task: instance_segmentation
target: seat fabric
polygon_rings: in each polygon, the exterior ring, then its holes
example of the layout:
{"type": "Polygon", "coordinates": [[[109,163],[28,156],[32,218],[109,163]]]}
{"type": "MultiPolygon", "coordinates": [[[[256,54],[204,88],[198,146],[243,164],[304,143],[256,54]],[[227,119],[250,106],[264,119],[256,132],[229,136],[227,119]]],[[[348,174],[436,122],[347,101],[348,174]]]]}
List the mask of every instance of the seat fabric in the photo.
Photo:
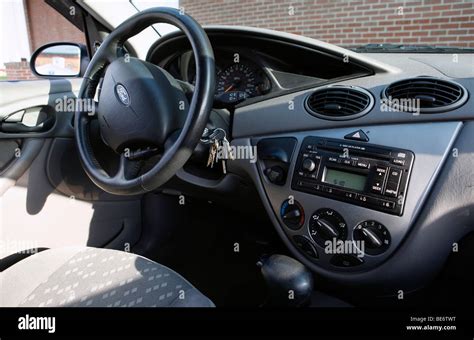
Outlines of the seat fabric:
{"type": "Polygon", "coordinates": [[[0,274],[0,306],[5,307],[214,307],[213,302],[202,294],[180,275],[166,267],[143,257],[130,253],[115,250],[83,247],[69,247],[47,250],[31,256],[15,264],[0,274]]]}

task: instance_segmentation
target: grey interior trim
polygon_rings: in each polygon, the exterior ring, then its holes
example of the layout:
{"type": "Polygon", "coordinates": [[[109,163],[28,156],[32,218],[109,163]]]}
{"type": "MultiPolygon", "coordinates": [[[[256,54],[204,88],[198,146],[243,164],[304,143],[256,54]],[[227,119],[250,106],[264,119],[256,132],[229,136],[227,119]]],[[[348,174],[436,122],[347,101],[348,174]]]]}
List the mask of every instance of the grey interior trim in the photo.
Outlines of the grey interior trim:
{"type": "Polygon", "coordinates": [[[11,187],[15,184],[18,179],[24,174],[31,165],[43,146],[45,140],[41,139],[31,139],[25,139],[22,144],[20,150],[20,156],[12,161],[0,174],[0,197],[11,187]]]}
{"type": "Polygon", "coordinates": [[[2,98],[0,103],[1,109],[0,116],[0,120],[14,112],[25,109],[27,107],[41,106],[51,104],[49,96],[54,94],[61,95],[60,98],[64,95],[69,95],[72,93],[77,93],[82,82],[82,78],[73,78],[69,79],[65,78],[64,79],[50,80],[42,80],[18,82],[0,82],[0,90],[2,93],[2,98]]]}
{"type": "Polygon", "coordinates": [[[460,54],[456,54],[457,62],[454,62],[454,55],[449,53],[437,54],[439,53],[412,53],[408,54],[392,53],[366,53],[365,55],[398,68],[405,69],[410,68],[412,72],[414,71],[421,74],[425,74],[427,69],[435,69],[446,77],[455,78],[470,78],[474,77],[474,68],[470,67],[466,67],[466,65],[474,65],[474,54],[470,53],[460,54]]]}
{"type": "MultiPolygon", "coordinates": [[[[11,242],[12,247],[0,249],[0,257],[7,256],[14,252],[23,250],[24,246],[53,248],[58,247],[76,245],[114,248],[123,250],[127,245],[132,246],[138,241],[141,231],[141,197],[124,197],[120,196],[115,200],[96,200],[88,201],[76,199],[74,195],[65,195],[56,190],[50,182],[46,172],[47,160],[53,139],[31,139],[42,145],[39,151],[35,150],[33,162],[16,182],[12,181],[2,197],[2,210],[10,212],[2,217],[2,238],[11,242]]],[[[84,185],[79,181],[76,186],[84,185]]]]}
{"type": "Polygon", "coordinates": [[[0,91],[2,94],[0,102],[0,121],[14,113],[26,109],[38,107],[42,107],[54,113],[55,117],[55,121],[54,126],[45,132],[13,133],[0,132],[0,139],[13,138],[28,138],[61,137],[68,137],[73,135],[72,119],[74,112],[72,111],[57,110],[59,101],[75,99],[79,88],[82,82],[82,78],[43,80],[16,82],[0,82],[0,91]]]}
{"type": "Polygon", "coordinates": [[[237,138],[275,134],[290,131],[305,131],[313,129],[351,127],[385,124],[416,123],[452,120],[474,120],[474,101],[470,101],[450,112],[433,115],[429,114],[415,114],[390,110],[381,102],[382,92],[387,85],[395,81],[420,75],[432,76],[455,81],[467,89],[472,89],[474,85],[474,79],[455,79],[447,78],[435,69],[419,67],[412,70],[414,66],[407,63],[407,68],[402,73],[392,74],[381,74],[342,81],[335,84],[342,85],[360,86],[371,92],[375,98],[374,108],[367,114],[355,120],[339,121],[332,121],[312,116],[307,113],[305,106],[305,99],[318,87],[274,98],[269,100],[240,107],[235,109],[232,134],[233,138],[237,138]]]}
{"type": "MultiPolygon", "coordinates": [[[[409,232],[415,223],[443,165],[451,151],[456,137],[461,131],[462,123],[448,122],[448,123],[359,127],[366,131],[370,130],[371,143],[410,149],[415,152],[415,161],[408,191],[405,212],[402,218],[337,201],[294,191],[289,188],[289,180],[284,188],[278,187],[268,182],[254,165],[245,160],[231,162],[232,171],[247,173],[255,183],[268,214],[282,239],[295,256],[317,273],[345,285],[354,285],[371,282],[391,290],[397,282],[400,289],[416,289],[434,274],[423,270],[423,266],[417,268],[417,279],[407,280],[407,268],[413,268],[412,260],[422,249],[403,250],[405,238],[409,239],[409,232]],[[343,271],[327,266],[317,265],[303,256],[289,240],[287,235],[291,235],[291,231],[282,227],[278,212],[281,204],[291,193],[303,205],[309,215],[318,208],[326,207],[333,208],[342,214],[348,224],[352,226],[363,220],[375,219],[387,226],[394,237],[389,253],[378,258],[374,256],[369,260],[371,267],[357,271],[343,271]],[[394,262],[397,262],[397,270],[393,270],[394,262]],[[413,139],[421,142],[417,144],[412,143],[413,139]]],[[[311,131],[303,133],[282,134],[274,136],[296,136],[300,144],[303,137],[307,135],[336,137],[341,138],[355,129],[342,129],[311,131]]],[[[252,145],[261,137],[251,140],[247,138],[234,140],[233,145],[252,145]]],[[[446,258],[430,258],[426,256],[419,256],[419,261],[433,261],[433,265],[440,265],[446,258]]],[[[451,191],[462,186],[458,182],[451,191]]],[[[290,179],[294,165],[293,160],[290,170],[290,179]]],[[[302,230],[306,230],[307,221],[302,230]]],[[[451,163],[453,157],[448,157],[451,163]]],[[[423,223],[422,218],[418,223],[423,223]]]]}
{"type": "Polygon", "coordinates": [[[74,139],[70,138],[54,138],[51,141],[47,157],[45,160],[46,174],[51,185],[58,192],[69,197],[74,196],[76,199],[88,201],[118,201],[140,199],[140,196],[130,197],[125,197],[116,195],[112,195],[98,188],[87,176],[80,163],[74,139]]]}

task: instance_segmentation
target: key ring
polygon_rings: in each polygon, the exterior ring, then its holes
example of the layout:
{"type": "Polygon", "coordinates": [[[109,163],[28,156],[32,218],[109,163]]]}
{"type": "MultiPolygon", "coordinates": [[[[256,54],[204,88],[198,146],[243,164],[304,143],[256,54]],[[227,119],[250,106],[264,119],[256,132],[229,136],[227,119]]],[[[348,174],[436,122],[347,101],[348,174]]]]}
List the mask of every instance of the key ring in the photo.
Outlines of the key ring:
{"type": "Polygon", "coordinates": [[[226,131],[221,128],[217,128],[213,129],[211,133],[207,136],[204,135],[210,131],[210,130],[206,128],[202,136],[204,136],[205,137],[201,137],[200,141],[205,144],[211,144],[213,143],[215,139],[222,140],[225,138],[226,138],[226,131]],[[222,134],[221,138],[215,138],[220,134],[222,134]]]}

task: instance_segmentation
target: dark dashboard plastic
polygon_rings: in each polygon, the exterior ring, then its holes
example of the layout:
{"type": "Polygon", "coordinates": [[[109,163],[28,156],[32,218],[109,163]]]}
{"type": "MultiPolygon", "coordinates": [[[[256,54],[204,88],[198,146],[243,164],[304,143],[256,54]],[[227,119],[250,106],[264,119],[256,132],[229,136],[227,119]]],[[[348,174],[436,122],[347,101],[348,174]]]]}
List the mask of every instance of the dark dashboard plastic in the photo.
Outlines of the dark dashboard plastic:
{"type": "MultiPolygon", "coordinates": [[[[258,164],[247,164],[244,160],[229,163],[228,171],[253,182],[272,221],[289,249],[318,273],[342,285],[353,286],[369,283],[373,287],[377,285],[383,294],[394,294],[398,290],[414,290],[428,283],[441,269],[452,250],[452,245],[474,231],[474,193],[472,182],[474,175],[474,99],[474,59],[472,54],[459,55],[456,63],[451,54],[369,54],[359,55],[318,41],[286,34],[255,29],[231,28],[221,29],[213,28],[207,30],[214,48],[234,46],[252,50],[264,59],[263,66],[282,72],[321,78],[328,81],[278,91],[244,103],[236,107],[231,117],[233,145],[250,145],[259,141],[283,138],[297,138],[299,143],[307,136],[329,135],[362,129],[370,134],[371,127],[379,133],[379,144],[389,147],[402,144],[407,150],[418,149],[421,158],[415,152],[416,179],[413,184],[416,189],[427,191],[425,201],[416,203],[409,196],[406,209],[414,215],[395,216],[376,211],[375,216],[385,221],[398,234],[395,238],[397,247],[381,259],[370,262],[367,270],[343,272],[331,269],[329,262],[320,268],[303,256],[283,230],[281,220],[274,214],[290,191],[284,193],[291,179],[285,178],[278,182],[279,171],[270,175],[276,178],[275,184],[269,183],[258,164]],[[466,103],[449,112],[433,114],[414,114],[383,109],[381,103],[382,93],[387,85],[396,81],[417,76],[426,76],[450,80],[461,84],[470,94],[466,103]],[[351,120],[331,121],[310,115],[304,105],[306,99],[314,90],[329,83],[347,86],[358,86],[371,92],[375,99],[375,105],[368,114],[351,120]],[[428,139],[429,132],[443,135],[446,149],[440,148],[431,154],[428,139]],[[438,154],[438,163],[426,168],[434,174],[421,185],[424,164],[417,163],[438,154]],[[385,130],[391,136],[386,144],[380,138],[385,130]],[[418,136],[414,132],[418,125],[425,133],[418,136]],[[340,62],[349,55],[349,64],[340,62]],[[405,140],[397,141],[397,131],[405,140]],[[445,125],[436,122],[450,122],[445,125]],[[411,132],[404,134],[405,128],[411,132]],[[422,141],[415,138],[428,138],[422,141]],[[406,141],[407,136],[414,137],[406,141]]],[[[159,41],[150,49],[148,59],[162,66],[187,49],[179,35],[172,35],[159,41]]],[[[279,167],[290,173],[296,161],[295,154],[290,161],[280,160],[270,144],[265,146],[264,168],[279,167]]],[[[347,208],[346,203],[335,203],[321,198],[333,208],[340,204],[357,218],[368,213],[361,207],[347,208]]],[[[309,194],[303,194],[306,207],[312,203],[309,194]]],[[[199,181],[194,177],[194,186],[199,187],[199,181]]],[[[436,141],[436,135],[430,135],[429,140],[436,141]]],[[[216,185],[215,190],[224,190],[216,185]]]]}
{"type": "MultiPolygon", "coordinates": [[[[241,54],[246,59],[260,68],[269,78],[272,84],[271,90],[246,100],[237,106],[243,106],[262,101],[296,91],[347,79],[366,76],[374,73],[373,69],[345,56],[318,49],[269,36],[259,36],[253,33],[238,31],[231,32],[209,29],[207,33],[216,54],[216,66],[225,65],[223,54],[236,53],[241,54]],[[294,62],[297,57],[298,63],[294,62]]],[[[169,70],[182,80],[192,81],[188,75],[189,52],[191,47],[181,34],[172,34],[157,41],[151,48],[147,56],[147,60],[169,70]]]]}

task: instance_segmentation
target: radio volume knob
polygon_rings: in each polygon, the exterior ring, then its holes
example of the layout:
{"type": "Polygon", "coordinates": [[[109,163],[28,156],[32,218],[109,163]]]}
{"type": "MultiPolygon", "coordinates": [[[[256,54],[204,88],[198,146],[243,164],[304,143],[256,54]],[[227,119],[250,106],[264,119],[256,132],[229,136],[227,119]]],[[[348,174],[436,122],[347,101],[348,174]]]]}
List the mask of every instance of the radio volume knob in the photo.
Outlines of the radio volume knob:
{"type": "Polygon", "coordinates": [[[315,170],[316,166],[316,164],[312,159],[308,158],[307,158],[303,160],[302,165],[303,170],[307,172],[311,172],[315,170]]]}

